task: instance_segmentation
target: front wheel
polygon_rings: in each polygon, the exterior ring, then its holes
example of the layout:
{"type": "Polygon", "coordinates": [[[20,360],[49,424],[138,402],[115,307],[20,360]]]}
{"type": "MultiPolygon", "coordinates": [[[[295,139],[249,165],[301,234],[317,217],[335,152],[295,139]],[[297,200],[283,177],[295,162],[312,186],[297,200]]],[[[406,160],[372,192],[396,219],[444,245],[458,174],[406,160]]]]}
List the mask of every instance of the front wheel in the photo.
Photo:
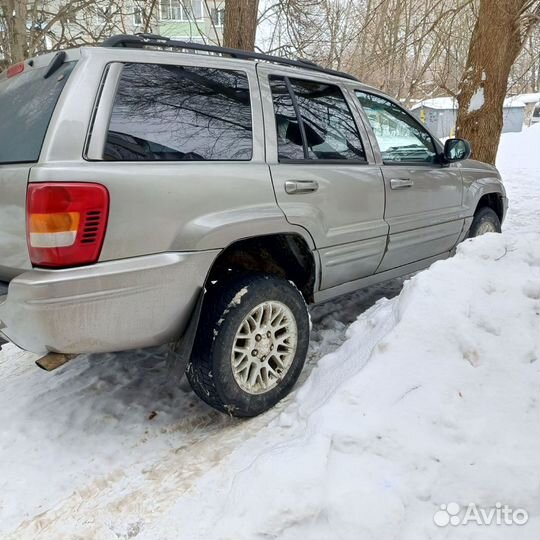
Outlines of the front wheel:
{"type": "Polygon", "coordinates": [[[470,228],[468,237],[473,238],[489,232],[497,233],[501,233],[501,223],[497,214],[492,208],[486,207],[482,207],[475,214],[470,228]]]}
{"type": "Polygon", "coordinates": [[[187,370],[187,377],[195,393],[212,407],[235,416],[248,417],[257,415],[269,409],[289,393],[300,375],[305,359],[309,342],[309,317],[306,304],[301,294],[293,284],[277,276],[258,274],[233,278],[208,291],[191,360],[187,370]]]}

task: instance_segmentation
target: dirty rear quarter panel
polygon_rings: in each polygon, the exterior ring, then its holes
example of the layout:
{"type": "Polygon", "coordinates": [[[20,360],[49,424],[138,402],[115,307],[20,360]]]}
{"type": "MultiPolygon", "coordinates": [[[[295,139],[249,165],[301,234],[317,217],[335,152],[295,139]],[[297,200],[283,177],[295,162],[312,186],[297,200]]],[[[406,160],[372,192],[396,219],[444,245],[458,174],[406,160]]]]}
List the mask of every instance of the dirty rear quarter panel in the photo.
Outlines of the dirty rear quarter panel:
{"type": "Polygon", "coordinates": [[[261,163],[191,162],[181,163],[160,162],[148,163],[108,162],[86,162],[78,164],[65,164],[40,166],[32,169],[31,181],[80,181],[97,182],[106,186],[110,195],[110,209],[106,235],[100,259],[103,261],[169,251],[185,251],[221,248],[240,238],[286,229],[286,220],[276,204],[267,166],[261,163]]]}

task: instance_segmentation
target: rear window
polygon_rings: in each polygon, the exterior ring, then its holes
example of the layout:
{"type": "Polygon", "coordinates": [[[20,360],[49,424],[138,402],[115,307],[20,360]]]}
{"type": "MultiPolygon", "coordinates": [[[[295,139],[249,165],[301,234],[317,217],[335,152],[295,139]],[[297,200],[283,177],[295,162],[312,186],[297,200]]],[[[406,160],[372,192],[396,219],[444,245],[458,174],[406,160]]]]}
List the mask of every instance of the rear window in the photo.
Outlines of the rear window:
{"type": "Polygon", "coordinates": [[[113,108],[103,159],[115,161],[183,161],[228,160],[250,160],[252,156],[252,123],[250,98],[247,75],[242,72],[212,68],[145,64],[132,63],[124,66],[113,108]]]}
{"type": "Polygon", "coordinates": [[[58,99],[76,62],[70,62],[62,65],[51,75],[46,80],[44,76],[48,67],[33,69],[28,67],[20,74],[7,79],[0,80],[0,163],[14,163],[37,162],[48,126],[58,99]]]}

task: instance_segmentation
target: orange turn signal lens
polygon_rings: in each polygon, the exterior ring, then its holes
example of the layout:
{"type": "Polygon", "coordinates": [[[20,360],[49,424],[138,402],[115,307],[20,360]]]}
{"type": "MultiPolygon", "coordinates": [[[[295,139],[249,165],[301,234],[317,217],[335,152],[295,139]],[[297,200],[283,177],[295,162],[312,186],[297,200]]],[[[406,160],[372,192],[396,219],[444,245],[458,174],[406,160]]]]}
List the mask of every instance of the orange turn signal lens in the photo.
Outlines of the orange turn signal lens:
{"type": "Polygon", "coordinates": [[[66,212],[64,213],[59,213],[41,214],[43,213],[31,214],[29,217],[29,233],[41,233],[77,232],[79,226],[80,214],[77,212],[66,212]]]}

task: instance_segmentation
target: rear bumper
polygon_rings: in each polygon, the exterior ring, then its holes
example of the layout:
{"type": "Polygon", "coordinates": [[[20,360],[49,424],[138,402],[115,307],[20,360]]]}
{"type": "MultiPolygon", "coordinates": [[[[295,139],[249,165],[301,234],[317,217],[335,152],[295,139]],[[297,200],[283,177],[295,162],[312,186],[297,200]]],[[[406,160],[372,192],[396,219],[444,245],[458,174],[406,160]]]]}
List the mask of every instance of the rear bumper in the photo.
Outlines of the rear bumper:
{"type": "Polygon", "coordinates": [[[0,333],[23,349],[38,353],[54,352],[73,353],[110,352],[159,345],[175,339],[183,331],[209,269],[219,250],[197,252],[166,253],[102,263],[86,267],[62,270],[31,270],[20,275],[9,283],[8,295],[0,297],[0,333]]]}

